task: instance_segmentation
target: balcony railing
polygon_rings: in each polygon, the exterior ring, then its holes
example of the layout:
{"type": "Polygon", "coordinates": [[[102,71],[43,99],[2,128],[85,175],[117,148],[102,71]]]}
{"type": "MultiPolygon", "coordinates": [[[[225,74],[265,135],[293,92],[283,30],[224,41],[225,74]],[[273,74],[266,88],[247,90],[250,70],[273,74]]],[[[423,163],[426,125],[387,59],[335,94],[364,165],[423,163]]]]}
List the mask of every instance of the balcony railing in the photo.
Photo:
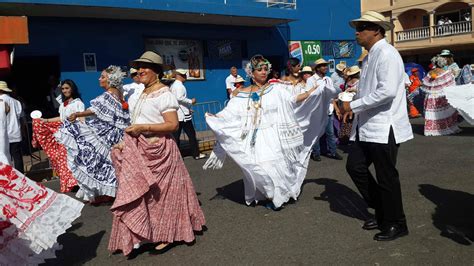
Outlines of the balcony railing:
{"type": "Polygon", "coordinates": [[[444,25],[432,26],[433,30],[433,36],[430,35],[430,27],[425,27],[410,29],[402,31],[396,32],[396,38],[397,42],[410,41],[415,40],[426,39],[432,37],[442,37],[452,35],[457,35],[472,32],[472,26],[471,21],[464,21],[460,22],[457,22],[444,25]]]}
{"type": "Polygon", "coordinates": [[[416,28],[398,32],[396,32],[396,37],[398,42],[403,41],[425,39],[430,37],[430,31],[429,27],[422,27],[420,28],[416,28]]]}
{"type": "Polygon", "coordinates": [[[450,35],[455,35],[459,34],[468,33],[472,31],[472,22],[470,21],[461,21],[463,22],[459,22],[451,23],[443,25],[433,26],[434,37],[440,37],[450,35]]]}

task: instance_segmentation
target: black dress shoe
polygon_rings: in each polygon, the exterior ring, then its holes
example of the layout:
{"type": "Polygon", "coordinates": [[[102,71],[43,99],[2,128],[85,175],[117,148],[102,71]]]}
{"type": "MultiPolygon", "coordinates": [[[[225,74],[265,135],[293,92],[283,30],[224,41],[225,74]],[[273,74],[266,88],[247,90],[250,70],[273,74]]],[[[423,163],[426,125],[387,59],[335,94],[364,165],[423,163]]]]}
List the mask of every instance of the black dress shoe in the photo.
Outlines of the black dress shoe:
{"type": "Polygon", "coordinates": [[[310,156],[313,161],[321,161],[321,159],[320,155],[311,154],[311,156],[310,156]]]}
{"type": "Polygon", "coordinates": [[[389,241],[394,240],[400,237],[408,235],[408,230],[406,226],[397,225],[393,225],[386,228],[386,229],[381,232],[374,235],[374,240],[379,241],[389,241]]]}
{"type": "Polygon", "coordinates": [[[341,160],[343,159],[342,156],[340,156],[336,151],[336,153],[332,155],[333,154],[328,154],[327,157],[337,160],[341,160]]]}
{"type": "Polygon", "coordinates": [[[378,224],[376,220],[374,219],[370,219],[366,221],[365,221],[363,226],[361,227],[365,230],[373,230],[378,228],[378,224]]]}

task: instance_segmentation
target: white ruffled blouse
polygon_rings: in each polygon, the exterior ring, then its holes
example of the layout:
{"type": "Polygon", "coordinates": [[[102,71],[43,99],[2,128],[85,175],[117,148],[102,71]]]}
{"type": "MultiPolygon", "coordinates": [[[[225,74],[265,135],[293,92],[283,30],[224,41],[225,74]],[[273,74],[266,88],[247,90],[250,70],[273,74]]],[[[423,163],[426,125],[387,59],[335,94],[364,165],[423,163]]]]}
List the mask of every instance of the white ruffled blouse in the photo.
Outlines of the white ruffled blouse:
{"type": "Polygon", "coordinates": [[[130,97],[129,100],[130,111],[131,111],[132,124],[157,124],[165,122],[162,114],[168,112],[173,111],[177,111],[179,107],[178,101],[174,95],[168,87],[164,87],[159,90],[153,92],[149,95],[142,93],[137,97],[130,97]]]}
{"type": "Polygon", "coordinates": [[[67,119],[71,114],[78,112],[82,112],[85,110],[85,106],[83,102],[79,98],[75,98],[66,105],[68,106],[64,106],[64,103],[62,102],[59,108],[59,112],[61,121],[63,121],[67,119]]]}

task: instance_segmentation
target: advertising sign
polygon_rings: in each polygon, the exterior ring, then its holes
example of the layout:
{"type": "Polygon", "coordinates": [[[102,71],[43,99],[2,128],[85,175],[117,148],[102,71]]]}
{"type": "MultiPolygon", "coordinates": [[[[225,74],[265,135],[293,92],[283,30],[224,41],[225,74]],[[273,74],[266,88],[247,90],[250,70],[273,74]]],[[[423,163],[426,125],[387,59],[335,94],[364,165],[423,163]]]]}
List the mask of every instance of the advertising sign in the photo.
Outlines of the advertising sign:
{"type": "MultiPolygon", "coordinates": [[[[202,41],[195,40],[173,39],[147,38],[145,41],[145,49],[153,51],[161,55],[165,64],[171,69],[177,69],[179,68],[188,70],[188,80],[205,80],[203,61],[203,48],[202,41]]],[[[171,78],[171,71],[165,72],[165,78],[171,78]]]]}
{"type": "Polygon", "coordinates": [[[224,60],[242,59],[241,46],[241,41],[231,40],[208,40],[207,43],[209,57],[213,59],[224,60]]]}
{"type": "Polygon", "coordinates": [[[333,54],[334,58],[349,58],[354,56],[354,43],[351,41],[342,41],[338,42],[333,42],[332,48],[333,46],[333,54]]]}
{"type": "Polygon", "coordinates": [[[301,64],[305,66],[309,65],[318,59],[322,57],[321,41],[289,41],[289,48],[290,56],[298,58],[301,62],[301,64]]]}

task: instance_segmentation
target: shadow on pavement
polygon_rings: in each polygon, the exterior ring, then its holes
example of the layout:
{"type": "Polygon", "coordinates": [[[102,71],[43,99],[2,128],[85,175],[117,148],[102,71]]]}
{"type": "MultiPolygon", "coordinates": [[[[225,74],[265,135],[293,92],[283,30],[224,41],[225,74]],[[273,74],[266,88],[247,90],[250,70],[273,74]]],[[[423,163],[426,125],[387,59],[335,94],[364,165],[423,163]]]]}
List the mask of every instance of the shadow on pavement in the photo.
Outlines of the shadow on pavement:
{"type": "Polygon", "coordinates": [[[237,203],[245,205],[244,194],[244,187],[243,180],[241,179],[222,187],[216,189],[217,194],[213,196],[210,200],[221,199],[221,200],[226,199],[230,200],[237,203]]]}
{"type": "Polygon", "coordinates": [[[318,179],[308,179],[303,183],[308,183],[313,182],[317,184],[325,186],[325,191],[321,193],[320,197],[314,197],[315,200],[319,200],[326,201],[329,203],[330,210],[336,213],[340,214],[363,221],[367,220],[373,216],[367,210],[368,206],[367,205],[361,196],[350,188],[342,184],[338,183],[338,181],[333,179],[323,178],[318,179]]]}
{"type": "Polygon", "coordinates": [[[453,190],[444,189],[430,184],[421,184],[419,187],[419,192],[429,200],[436,204],[435,211],[432,215],[433,225],[441,231],[440,235],[448,238],[462,245],[471,245],[474,240],[474,195],[466,192],[453,190]]]}
{"type": "MultiPolygon", "coordinates": [[[[56,252],[58,258],[47,260],[44,265],[79,265],[83,264],[88,261],[97,257],[97,249],[101,240],[105,234],[104,230],[89,236],[79,236],[69,230],[68,232],[62,235],[58,238],[58,242],[63,246],[62,250],[56,252]]],[[[74,225],[70,229],[75,230],[81,226],[82,226],[82,223],[74,225]]]]}

